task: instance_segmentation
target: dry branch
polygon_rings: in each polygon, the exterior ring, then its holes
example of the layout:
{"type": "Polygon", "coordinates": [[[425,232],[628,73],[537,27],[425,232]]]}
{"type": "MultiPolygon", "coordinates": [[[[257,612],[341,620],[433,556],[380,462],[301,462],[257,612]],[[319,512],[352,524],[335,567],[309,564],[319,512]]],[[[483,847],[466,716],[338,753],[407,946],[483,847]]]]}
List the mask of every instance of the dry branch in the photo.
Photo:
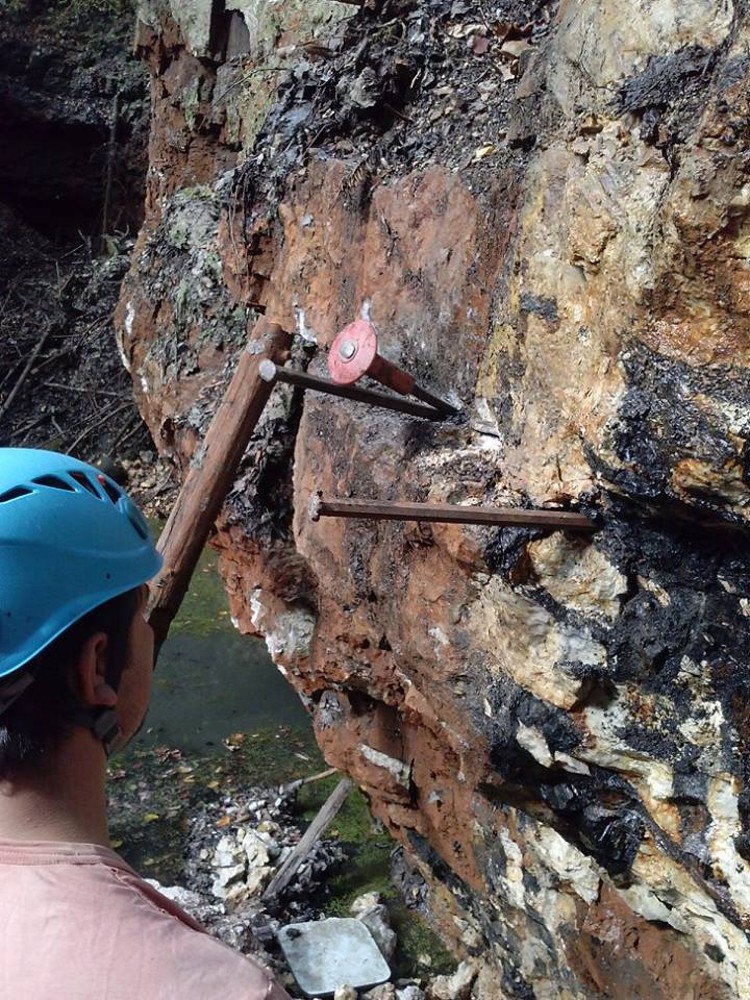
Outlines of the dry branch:
{"type": "Polygon", "coordinates": [[[104,422],[110,421],[114,416],[133,405],[132,401],[128,401],[110,409],[103,414],[98,414],[95,420],[84,428],[84,430],[80,433],[66,450],[66,454],[72,454],[80,443],[91,434],[100,428],[104,422]]]}
{"type": "Polygon", "coordinates": [[[329,768],[323,771],[307,777],[296,779],[287,784],[280,789],[280,795],[286,795],[298,790],[302,786],[322,780],[331,776],[338,772],[336,768],[329,768]]]}
{"type": "Polygon", "coordinates": [[[288,884],[307,855],[340,810],[352,785],[352,781],[344,777],[338,784],[296,846],[287,858],[262,894],[262,899],[267,900],[279,894],[288,884]]]}
{"type": "Polygon", "coordinates": [[[17,381],[0,409],[0,420],[3,417],[10,407],[29,374],[36,360],[44,346],[52,331],[52,326],[49,326],[44,332],[35,347],[17,381]]]}

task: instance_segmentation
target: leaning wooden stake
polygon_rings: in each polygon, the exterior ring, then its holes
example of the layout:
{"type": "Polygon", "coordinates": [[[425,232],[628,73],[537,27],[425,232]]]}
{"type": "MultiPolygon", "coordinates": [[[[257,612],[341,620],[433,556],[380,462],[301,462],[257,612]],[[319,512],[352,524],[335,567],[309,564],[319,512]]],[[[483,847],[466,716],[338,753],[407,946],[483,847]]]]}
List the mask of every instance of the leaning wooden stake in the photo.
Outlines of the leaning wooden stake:
{"type": "Polygon", "coordinates": [[[352,781],[344,777],[338,784],[296,846],[281,866],[262,894],[262,900],[268,900],[279,894],[288,884],[307,855],[340,810],[352,786],[352,781]]]}
{"type": "Polygon", "coordinates": [[[260,379],[258,372],[260,362],[267,358],[282,363],[291,345],[291,335],[262,317],[254,328],[252,338],[243,351],[230,383],[198,450],[157,545],[164,558],[163,568],[151,585],[151,599],[149,607],[149,622],[154,630],[157,653],[179,608],[210,530],[220,511],[239,464],[274,386],[260,379]]]}

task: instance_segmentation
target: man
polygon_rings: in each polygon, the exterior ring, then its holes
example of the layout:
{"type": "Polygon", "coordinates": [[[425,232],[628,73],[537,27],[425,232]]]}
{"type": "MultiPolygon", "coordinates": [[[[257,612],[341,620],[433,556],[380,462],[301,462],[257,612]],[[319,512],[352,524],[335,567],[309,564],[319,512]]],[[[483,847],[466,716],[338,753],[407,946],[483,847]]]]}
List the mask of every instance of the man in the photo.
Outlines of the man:
{"type": "Polygon", "coordinates": [[[0,448],[0,997],[63,1000],[289,1000],[267,971],[207,935],[190,917],[144,882],[108,847],[105,788],[106,757],[113,748],[127,742],[139,730],[149,702],[154,653],[152,632],[144,617],[148,581],[161,565],[140,512],[115,482],[89,465],[52,452],[0,448]]]}

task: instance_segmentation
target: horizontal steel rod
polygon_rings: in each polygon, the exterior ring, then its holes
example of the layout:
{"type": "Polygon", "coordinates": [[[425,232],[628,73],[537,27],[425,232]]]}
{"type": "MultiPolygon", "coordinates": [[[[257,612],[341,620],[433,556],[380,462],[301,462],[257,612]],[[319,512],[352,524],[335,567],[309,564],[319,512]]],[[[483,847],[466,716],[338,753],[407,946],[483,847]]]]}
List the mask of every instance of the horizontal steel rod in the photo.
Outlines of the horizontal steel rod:
{"type": "Polygon", "coordinates": [[[434,522],[518,526],[593,531],[598,529],[591,519],[580,513],[548,509],[502,508],[448,504],[408,502],[387,502],[345,499],[326,500],[314,495],[310,502],[309,511],[311,519],[315,521],[322,517],[360,518],[378,520],[410,520],[434,522]]]}
{"type": "Polygon", "coordinates": [[[418,403],[399,397],[395,397],[372,390],[339,384],[327,379],[279,366],[270,361],[262,361],[259,370],[261,378],[267,382],[279,381],[303,388],[349,399],[435,421],[444,420],[447,414],[434,407],[418,403]]]}

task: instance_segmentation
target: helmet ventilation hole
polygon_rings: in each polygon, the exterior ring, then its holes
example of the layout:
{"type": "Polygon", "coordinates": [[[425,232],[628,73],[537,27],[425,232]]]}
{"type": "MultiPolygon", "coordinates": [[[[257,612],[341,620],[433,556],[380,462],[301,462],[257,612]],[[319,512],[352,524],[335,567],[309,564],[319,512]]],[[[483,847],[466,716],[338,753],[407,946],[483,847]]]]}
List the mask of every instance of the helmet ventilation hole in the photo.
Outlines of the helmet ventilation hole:
{"type": "Polygon", "coordinates": [[[118,489],[103,475],[99,473],[97,479],[111,501],[116,504],[122,496],[122,492],[118,489]]]}
{"type": "Polygon", "coordinates": [[[102,499],[101,495],[92,482],[84,473],[77,471],[72,471],[68,474],[81,486],[98,499],[102,499]]]}
{"type": "Polygon", "coordinates": [[[38,485],[69,492],[76,492],[73,486],[60,477],[53,475],[47,475],[35,478],[33,482],[38,485]]]}
{"type": "Polygon", "coordinates": [[[4,503],[27,495],[31,495],[32,491],[24,487],[16,487],[5,492],[0,495],[0,503],[4,503]]]}

